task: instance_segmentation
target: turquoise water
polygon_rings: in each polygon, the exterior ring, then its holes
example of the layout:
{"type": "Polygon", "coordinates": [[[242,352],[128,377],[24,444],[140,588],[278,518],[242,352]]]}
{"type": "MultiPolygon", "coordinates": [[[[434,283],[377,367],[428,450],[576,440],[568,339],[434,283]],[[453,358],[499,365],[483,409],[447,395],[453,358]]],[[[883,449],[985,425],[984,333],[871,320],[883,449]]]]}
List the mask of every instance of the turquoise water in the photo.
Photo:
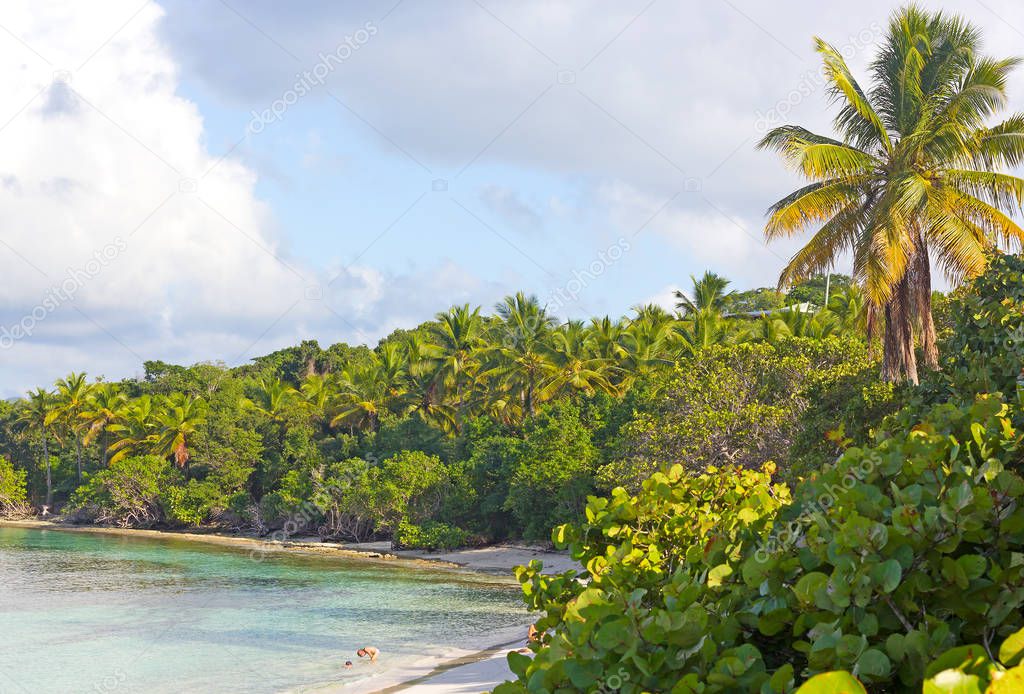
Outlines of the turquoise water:
{"type": "Polygon", "coordinates": [[[406,664],[441,647],[478,648],[489,646],[488,633],[527,622],[516,587],[502,581],[452,572],[399,568],[350,560],[272,555],[254,562],[247,552],[193,542],[0,527],[0,692],[279,692],[332,682],[347,682],[355,692],[367,688],[357,683],[375,671],[406,664]],[[378,666],[359,661],[353,652],[367,643],[382,650],[378,666]],[[352,671],[342,668],[347,659],[357,661],[352,671]]]}

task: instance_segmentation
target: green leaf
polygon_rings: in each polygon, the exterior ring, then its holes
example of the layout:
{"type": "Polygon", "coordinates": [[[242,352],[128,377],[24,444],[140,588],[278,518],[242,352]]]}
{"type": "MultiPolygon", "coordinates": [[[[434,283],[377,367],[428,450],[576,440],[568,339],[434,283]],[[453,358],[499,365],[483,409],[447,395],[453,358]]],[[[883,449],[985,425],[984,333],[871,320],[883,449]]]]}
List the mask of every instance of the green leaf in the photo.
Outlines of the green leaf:
{"type": "Polygon", "coordinates": [[[999,659],[1006,667],[1012,667],[1018,664],[1024,656],[1024,628],[1009,636],[1002,644],[999,651],[999,659]]]}
{"type": "Polygon", "coordinates": [[[725,579],[733,573],[732,567],[727,564],[720,564],[709,571],[707,583],[709,587],[717,587],[722,585],[725,579]]]}
{"type": "Polygon", "coordinates": [[[624,618],[607,622],[600,627],[594,637],[595,644],[600,648],[608,650],[612,650],[628,640],[629,636],[627,627],[628,623],[624,618]]]}
{"type": "Polygon", "coordinates": [[[959,557],[956,562],[961,568],[969,580],[973,580],[981,577],[985,572],[987,566],[987,562],[985,558],[979,555],[972,554],[959,557]]]}
{"type": "Polygon", "coordinates": [[[768,683],[770,691],[777,694],[783,694],[791,689],[794,683],[794,669],[792,665],[787,663],[781,667],[773,674],[768,683]]]}
{"type": "Polygon", "coordinates": [[[507,661],[511,672],[519,677],[524,677],[528,667],[532,662],[532,658],[516,651],[510,651],[507,655],[507,661]]]}
{"type": "Polygon", "coordinates": [[[940,672],[923,683],[922,694],[983,694],[986,686],[978,676],[967,674],[955,669],[949,669],[940,672]]]}
{"type": "Polygon", "coordinates": [[[890,674],[891,666],[891,662],[889,658],[879,650],[875,649],[866,649],[858,659],[853,671],[858,676],[873,681],[877,681],[884,680],[890,674]]]}
{"type": "Polygon", "coordinates": [[[603,670],[602,662],[593,660],[582,662],[575,660],[567,660],[564,665],[564,670],[574,685],[582,690],[584,690],[597,681],[603,670]]]}
{"type": "Polygon", "coordinates": [[[945,670],[956,669],[972,672],[984,672],[985,665],[990,662],[983,646],[976,644],[970,644],[949,649],[929,664],[925,671],[925,677],[930,678],[945,670]]]}
{"type": "Polygon", "coordinates": [[[894,559],[890,559],[874,567],[872,571],[872,577],[874,581],[884,593],[891,593],[898,587],[902,578],[902,568],[899,562],[894,559]]]}
{"type": "Polygon", "coordinates": [[[802,577],[793,588],[794,593],[799,601],[807,605],[813,604],[815,600],[815,594],[826,586],[828,582],[828,576],[820,572],[810,572],[802,577]]]}
{"type": "Polygon", "coordinates": [[[997,679],[991,683],[990,687],[986,690],[986,694],[1018,694],[1024,690],[1024,667],[1016,667],[1005,672],[997,679]]]}
{"type": "Polygon", "coordinates": [[[806,682],[797,690],[795,694],[867,694],[866,688],[850,673],[841,671],[818,674],[806,682]]]}

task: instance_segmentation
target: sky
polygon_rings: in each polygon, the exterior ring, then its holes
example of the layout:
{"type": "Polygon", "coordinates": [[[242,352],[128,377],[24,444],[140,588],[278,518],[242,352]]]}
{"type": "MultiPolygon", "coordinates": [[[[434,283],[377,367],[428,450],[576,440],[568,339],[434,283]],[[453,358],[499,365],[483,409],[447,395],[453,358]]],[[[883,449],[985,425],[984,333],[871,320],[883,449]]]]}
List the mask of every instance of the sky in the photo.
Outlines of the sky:
{"type": "MultiPolygon", "coordinates": [[[[840,5],[742,0],[394,0],[357,2],[244,0],[103,0],[95,2],[8,0],[0,10],[0,272],[0,397],[16,396],[74,370],[110,380],[142,374],[144,360],[241,362],[306,339],[371,343],[399,327],[412,327],[456,303],[491,307],[518,289],[537,295],[560,318],[623,314],[650,300],[671,306],[671,292],[708,268],[726,276],[739,288],[772,285],[799,241],[763,243],[764,210],[800,183],[773,155],[754,149],[765,130],[791,121],[828,133],[832,117],[811,38],[818,34],[839,48],[862,77],[896,3],[872,0],[840,5]]],[[[1024,55],[1024,5],[1017,0],[959,0],[923,5],[961,13],[983,28],[989,54],[1024,55]]],[[[1024,110],[1024,68],[1011,81],[1009,110],[1024,110]]]]}

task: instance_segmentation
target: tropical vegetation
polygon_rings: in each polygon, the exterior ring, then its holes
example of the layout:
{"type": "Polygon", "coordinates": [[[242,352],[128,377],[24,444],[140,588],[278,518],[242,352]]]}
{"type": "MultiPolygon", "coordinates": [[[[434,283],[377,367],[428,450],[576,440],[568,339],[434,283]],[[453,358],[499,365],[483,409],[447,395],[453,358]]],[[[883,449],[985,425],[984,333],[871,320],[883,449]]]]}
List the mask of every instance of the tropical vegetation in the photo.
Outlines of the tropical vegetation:
{"type": "Polygon", "coordinates": [[[552,537],[583,569],[547,576],[540,561],[516,571],[542,637],[531,645],[532,657],[513,652],[508,661],[518,680],[502,686],[498,692],[603,691],[612,672],[622,692],[788,692],[813,676],[799,691],[915,691],[940,692],[1017,692],[1024,611],[1024,485],[1020,461],[1024,432],[1024,343],[1015,338],[1024,328],[1024,259],[998,255],[988,270],[954,301],[956,319],[941,371],[919,388],[897,391],[898,406],[865,439],[834,431],[829,438],[842,450],[838,458],[795,480],[765,456],[760,466],[706,465],[697,473],[678,464],[652,474],[635,493],[621,487],[589,500],[584,519],[558,527],[552,537]]]}
{"type": "Polygon", "coordinates": [[[1024,258],[1003,253],[1024,241],[1013,214],[1024,202],[1024,181],[1005,171],[1024,161],[1024,115],[988,123],[1005,106],[1007,78],[1019,61],[986,57],[978,30],[959,17],[910,6],[894,14],[863,89],[836,48],[817,39],[831,96],[840,107],[833,139],[790,125],[768,132],[760,146],[777,151],[811,183],[771,206],[765,234],[772,239],[815,231],[782,272],[778,287],[734,291],[726,278],[709,270],[675,293],[675,310],[643,304],[626,317],[562,320],[525,292],[506,297],[491,312],[459,305],[410,330],[397,330],[373,347],[307,342],[238,365],[145,363],[145,376],[111,383],[75,372],[14,402],[0,402],[0,517],[55,513],[68,522],[168,528],[196,527],[344,541],[389,540],[394,548],[444,549],[513,539],[552,544],[570,554],[579,568],[551,576],[537,560],[515,571],[535,624],[527,651],[507,656],[513,676],[495,694],[580,692],[772,692],[1020,692],[1024,658],[1024,258]],[[956,287],[948,296],[931,288],[935,262],[956,287]],[[851,276],[831,272],[848,257],[851,276]]]}
{"type": "MultiPolygon", "coordinates": [[[[707,463],[722,436],[739,445],[754,431],[769,432],[802,416],[815,388],[876,370],[857,314],[861,309],[857,289],[838,275],[828,306],[803,303],[794,309],[787,295],[772,289],[729,291],[727,280],[710,272],[695,280],[676,314],[654,305],[638,307],[630,318],[558,321],[537,300],[522,293],[504,299],[489,316],[479,308],[456,306],[415,329],[397,331],[372,348],[340,344],[324,349],[312,340],[233,368],[207,363],[186,367],[147,361],[144,377],[116,382],[92,381],[83,373],[71,374],[0,409],[0,448],[26,477],[27,501],[75,521],[137,527],[214,526],[268,533],[289,527],[291,532],[354,542],[386,537],[399,546],[441,546],[515,538],[546,541],[552,527],[582,514],[589,496],[632,478],[635,488],[662,462],[690,457],[697,468],[707,463]],[[670,429],[654,425],[673,410],[680,416],[670,429]]],[[[814,441],[799,449],[802,455],[831,455],[831,444],[814,441]]],[[[776,450],[788,445],[793,433],[769,436],[776,450]]],[[[817,278],[793,291],[813,292],[817,278]]],[[[737,463],[750,457],[729,451],[737,463]]]]}

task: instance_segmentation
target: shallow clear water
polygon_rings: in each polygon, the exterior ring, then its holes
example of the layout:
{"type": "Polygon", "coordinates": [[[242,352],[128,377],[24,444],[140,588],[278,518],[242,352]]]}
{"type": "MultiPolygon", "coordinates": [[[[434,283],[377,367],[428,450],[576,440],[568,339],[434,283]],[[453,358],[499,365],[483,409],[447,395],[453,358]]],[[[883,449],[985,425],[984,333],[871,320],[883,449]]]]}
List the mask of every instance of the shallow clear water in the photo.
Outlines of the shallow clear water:
{"type": "Polygon", "coordinates": [[[389,669],[445,647],[473,648],[490,646],[486,634],[526,622],[516,586],[496,580],[452,572],[390,567],[350,560],[271,554],[256,562],[244,551],[184,541],[0,527],[0,692],[275,692],[331,682],[349,682],[355,691],[373,667],[389,669]],[[367,643],[382,650],[378,667],[357,660],[353,651],[367,643]],[[342,668],[347,659],[357,661],[352,671],[342,668]]]}

